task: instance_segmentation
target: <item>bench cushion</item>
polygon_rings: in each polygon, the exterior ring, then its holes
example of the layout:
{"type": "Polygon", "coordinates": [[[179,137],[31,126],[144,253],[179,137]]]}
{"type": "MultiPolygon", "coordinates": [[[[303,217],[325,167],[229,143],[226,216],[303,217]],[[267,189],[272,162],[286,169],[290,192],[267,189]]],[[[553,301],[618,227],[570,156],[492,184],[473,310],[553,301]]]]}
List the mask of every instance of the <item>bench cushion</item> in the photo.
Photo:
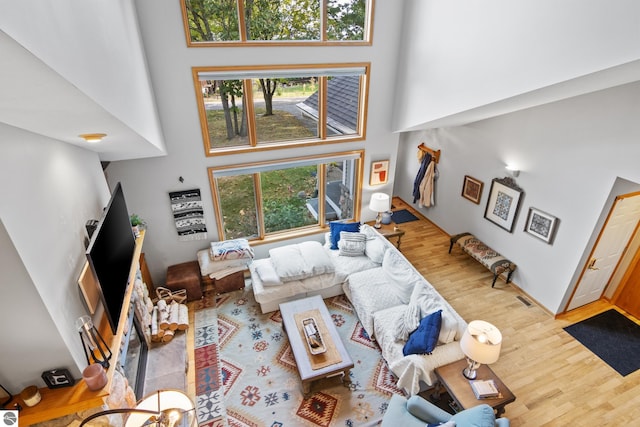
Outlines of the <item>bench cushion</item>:
{"type": "Polygon", "coordinates": [[[508,259],[489,247],[470,233],[462,233],[451,237],[451,242],[456,243],[466,252],[486,267],[493,273],[498,275],[506,271],[514,271],[517,266],[508,259]]]}

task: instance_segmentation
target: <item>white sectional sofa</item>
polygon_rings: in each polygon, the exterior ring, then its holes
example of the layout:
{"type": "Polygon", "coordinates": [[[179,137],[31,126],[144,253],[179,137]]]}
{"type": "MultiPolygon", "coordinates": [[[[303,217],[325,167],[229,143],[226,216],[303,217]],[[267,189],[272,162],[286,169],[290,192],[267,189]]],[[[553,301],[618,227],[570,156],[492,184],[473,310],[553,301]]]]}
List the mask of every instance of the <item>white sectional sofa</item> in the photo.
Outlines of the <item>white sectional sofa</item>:
{"type": "Polygon", "coordinates": [[[413,395],[434,385],[437,380],[433,371],[436,367],[464,358],[459,342],[467,324],[450,305],[412,265],[395,246],[369,225],[362,224],[359,231],[364,237],[364,254],[357,256],[343,256],[340,250],[331,250],[328,243],[323,246],[316,242],[304,242],[298,245],[290,245],[270,251],[271,258],[255,260],[250,266],[254,294],[263,312],[278,310],[279,303],[307,296],[318,295],[326,298],[344,293],[352,303],[367,334],[377,341],[391,370],[398,378],[398,386],[413,395]],[[441,309],[442,322],[437,344],[430,354],[412,354],[405,356],[402,352],[410,332],[417,328],[421,319],[441,309]],[[298,257],[297,252],[307,253],[298,257]]]}

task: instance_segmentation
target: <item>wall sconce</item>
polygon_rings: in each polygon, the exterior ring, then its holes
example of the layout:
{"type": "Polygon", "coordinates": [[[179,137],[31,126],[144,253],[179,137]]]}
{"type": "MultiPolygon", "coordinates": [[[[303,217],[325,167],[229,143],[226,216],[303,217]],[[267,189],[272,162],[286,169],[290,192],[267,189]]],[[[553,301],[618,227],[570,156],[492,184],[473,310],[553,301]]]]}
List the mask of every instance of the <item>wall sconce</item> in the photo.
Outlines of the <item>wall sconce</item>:
{"type": "Polygon", "coordinates": [[[520,169],[519,171],[515,166],[511,165],[508,165],[504,168],[514,177],[518,177],[520,173],[520,169]]]}
{"type": "Polygon", "coordinates": [[[94,143],[101,142],[103,138],[107,136],[106,134],[102,133],[93,133],[91,134],[84,134],[78,135],[82,138],[87,142],[94,143]]]}
{"type": "Polygon", "coordinates": [[[76,329],[78,330],[82,343],[86,358],[88,364],[97,363],[108,369],[110,365],[108,360],[112,357],[112,353],[105,341],[95,327],[90,317],[85,315],[78,318],[75,323],[76,329]]]}

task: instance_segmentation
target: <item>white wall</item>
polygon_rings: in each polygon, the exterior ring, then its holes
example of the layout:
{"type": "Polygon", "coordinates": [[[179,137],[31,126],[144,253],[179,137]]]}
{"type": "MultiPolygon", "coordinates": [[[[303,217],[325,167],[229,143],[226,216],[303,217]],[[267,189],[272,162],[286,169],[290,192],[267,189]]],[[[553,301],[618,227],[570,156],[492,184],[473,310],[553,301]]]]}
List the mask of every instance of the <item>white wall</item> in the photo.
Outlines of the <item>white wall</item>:
{"type": "Polygon", "coordinates": [[[77,280],[85,260],[85,222],[89,219],[98,218],[109,198],[109,191],[96,154],[67,144],[0,124],[0,193],[4,199],[0,206],[0,219],[4,227],[0,232],[0,252],[2,256],[2,274],[0,278],[0,323],[3,327],[0,355],[2,384],[17,392],[29,384],[45,385],[40,376],[43,371],[56,368],[69,368],[76,378],[80,378],[80,369],[87,365],[74,322],[78,317],[87,313],[80,295],[77,280]]]}
{"type": "MultiPolygon", "coordinates": [[[[140,38],[134,3],[129,0],[96,0],[87,2],[70,0],[58,0],[54,2],[43,2],[35,0],[26,0],[18,2],[0,2],[0,28],[54,70],[114,116],[123,122],[162,152],[164,143],[146,67],[146,60],[140,38]]],[[[87,129],[87,133],[104,131],[100,129],[87,129]]]]}
{"type": "Polygon", "coordinates": [[[637,79],[640,54],[640,3],[633,0],[568,0],[560,2],[549,0],[495,0],[483,1],[465,0],[453,2],[434,0],[407,0],[405,8],[405,39],[403,44],[393,129],[404,131],[423,124],[441,127],[452,125],[445,122],[460,124],[471,116],[473,121],[505,112],[564,98],[569,93],[576,95],[637,79]],[[573,79],[581,79],[580,85],[558,85],[573,79]],[[632,66],[634,73],[625,73],[624,65],[632,66]],[[583,76],[604,71],[594,79],[583,76]],[[506,100],[504,105],[497,101],[506,100]]]}
{"type": "MultiPolygon", "coordinates": [[[[179,242],[170,211],[168,192],[199,187],[202,193],[209,240],[218,240],[206,168],[211,166],[366,148],[364,182],[369,183],[369,168],[371,161],[387,159],[394,165],[399,135],[391,133],[391,116],[402,9],[396,2],[376,2],[373,46],[347,47],[187,48],[181,17],[179,2],[163,2],[161,8],[156,0],[137,0],[136,5],[138,10],[142,36],[166,141],[168,156],[160,158],[113,162],[106,170],[110,184],[121,181],[125,190],[129,209],[146,219],[148,228],[143,249],[155,283],[164,283],[166,269],[169,265],[196,259],[196,251],[207,246],[207,241],[179,242]],[[246,65],[257,64],[324,64],[342,62],[371,62],[371,78],[369,94],[367,141],[295,149],[275,150],[252,154],[205,157],[191,71],[192,66],[246,65]],[[185,183],[178,182],[180,176],[184,177],[185,183]]],[[[364,207],[362,213],[365,220],[373,219],[375,214],[366,208],[372,191],[392,192],[392,180],[387,185],[371,188],[366,184],[363,193],[364,207]]],[[[264,256],[266,249],[265,245],[257,247],[258,256],[264,256]]]]}
{"type": "Polygon", "coordinates": [[[640,169],[637,162],[640,157],[640,83],[634,83],[462,126],[402,134],[394,192],[410,203],[414,178],[417,171],[416,146],[423,141],[429,146],[442,149],[439,178],[436,184],[436,207],[419,210],[450,235],[468,230],[519,266],[513,278],[516,284],[552,312],[560,312],[576,278],[576,270],[581,267],[581,260],[589,250],[611,202],[614,186],[621,191],[634,191],[631,182],[640,183],[640,169]],[[513,234],[483,218],[492,179],[506,176],[505,166],[508,162],[517,165],[521,172],[516,182],[525,192],[513,234]],[[523,228],[529,207],[535,207],[559,218],[560,222],[555,241],[550,245],[524,232],[523,228]],[[485,182],[481,202],[477,205],[460,196],[465,174],[485,182]]]}

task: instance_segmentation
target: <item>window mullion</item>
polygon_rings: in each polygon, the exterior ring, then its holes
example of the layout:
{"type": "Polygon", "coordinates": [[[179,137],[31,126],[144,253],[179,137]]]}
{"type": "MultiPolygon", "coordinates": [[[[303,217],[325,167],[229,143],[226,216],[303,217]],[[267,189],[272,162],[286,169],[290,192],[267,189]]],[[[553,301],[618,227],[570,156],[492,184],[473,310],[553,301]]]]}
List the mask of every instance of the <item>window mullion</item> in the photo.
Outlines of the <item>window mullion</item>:
{"type": "Polygon", "coordinates": [[[238,30],[240,40],[241,44],[247,42],[246,27],[245,21],[244,4],[244,0],[237,0],[238,22],[239,27],[238,30]]]}
{"type": "Polygon", "coordinates": [[[257,146],[257,136],[255,114],[255,110],[253,96],[253,79],[245,79],[243,82],[244,90],[244,102],[247,104],[242,106],[245,111],[247,123],[247,133],[249,140],[249,144],[253,147],[257,146]]]}
{"type": "Polygon", "coordinates": [[[318,115],[319,137],[320,140],[324,140],[327,138],[327,134],[326,130],[327,126],[327,80],[328,80],[327,76],[320,76],[319,80],[318,105],[318,115]]]}
{"type": "Polygon", "coordinates": [[[318,180],[318,218],[320,226],[325,226],[326,224],[325,200],[326,194],[326,163],[319,163],[318,180]]]}
{"type": "Polygon", "coordinates": [[[327,42],[327,22],[328,4],[328,0],[320,0],[321,4],[320,7],[320,38],[322,42],[327,42]]]}
{"type": "Polygon", "coordinates": [[[265,238],[265,228],[263,199],[261,181],[260,173],[254,173],[253,177],[255,192],[256,202],[256,211],[258,226],[258,236],[261,241],[265,238]]]}
{"type": "Polygon", "coordinates": [[[223,216],[221,205],[220,194],[218,186],[218,181],[216,180],[212,171],[209,171],[208,173],[210,184],[212,191],[214,208],[214,212],[218,220],[216,221],[217,225],[218,237],[221,241],[225,235],[224,228],[224,221],[222,220],[223,216]]]}

